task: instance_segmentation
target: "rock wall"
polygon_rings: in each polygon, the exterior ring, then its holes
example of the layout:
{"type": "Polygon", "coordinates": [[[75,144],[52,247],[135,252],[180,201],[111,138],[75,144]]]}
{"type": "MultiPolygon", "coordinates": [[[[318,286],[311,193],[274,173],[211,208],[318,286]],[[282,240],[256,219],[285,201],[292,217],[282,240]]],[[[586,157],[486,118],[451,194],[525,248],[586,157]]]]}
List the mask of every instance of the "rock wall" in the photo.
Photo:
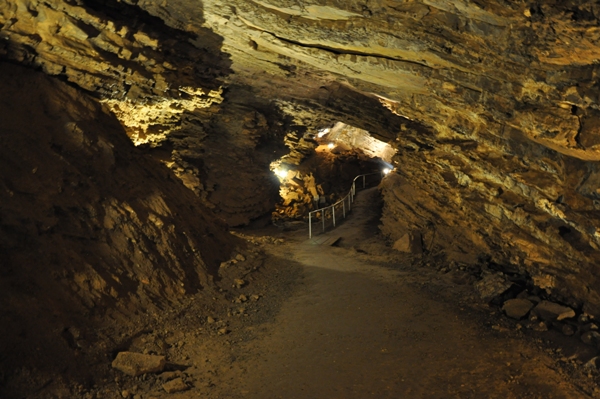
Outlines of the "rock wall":
{"type": "Polygon", "coordinates": [[[598,60],[600,56],[599,5],[594,1],[417,0],[411,1],[266,0],[144,1],[6,1],[0,4],[0,54],[6,59],[41,68],[105,99],[134,141],[158,148],[156,156],[168,163],[197,195],[232,224],[245,224],[273,203],[267,164],[285,154],[282,142],[288,127],[296,123],[308,131],[338,121],[366,130],[397,148],[397,175],[390,176],[385,185],[384,232],[394,238],[408,228],[433,231],[446,242],[447,251],[491,258],[497,263],[526,273],[541,287],[600,316],[600,286],[596,280],[600,197],[598,176],[600,109],[598,94],[598,60]],[[238,162],[245,175],[228,174],[231,162],[238,162]],[[237,181],[252,182],[236,191],[237,181]]]}
{"type": "Polygon", "coordinates": [[[30,378],[41,384],[61,367],[70,373],[84,372],[73,365],[91,362],[89,345],[100,343],[104,345],[120,336],[93,330],[101,319],[104,330],[114,320],[122,330],[143,318],[153,318],[193,294],[211,287],[221,262],[228,260],[241,240],[229,235],[226,225],[211,214],[168,168],[132,144],[120,124],[107,108],[80,91],[41,73],[6,63],[0,63],[0,141],[0,337],[2,372],[19,374],[19,365],[27,363],[37,365],[30,378]],[[91,333],[83,339],[83,329],[91,333]]]}

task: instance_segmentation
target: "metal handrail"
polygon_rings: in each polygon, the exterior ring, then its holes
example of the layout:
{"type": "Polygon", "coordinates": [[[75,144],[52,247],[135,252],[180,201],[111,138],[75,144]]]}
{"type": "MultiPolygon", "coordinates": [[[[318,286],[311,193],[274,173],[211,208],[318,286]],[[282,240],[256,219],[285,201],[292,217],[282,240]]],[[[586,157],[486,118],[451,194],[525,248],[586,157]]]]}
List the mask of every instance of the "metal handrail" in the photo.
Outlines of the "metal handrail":
{"type": "Polygon", "coordinates": [[[348,200],[348,210],[350,211],[354,201],[354,197],[356,193],[356,181],[362,177],[363,181],[363,190],[366,186],[366,176],[380,174],[378,171],[373,173],[363,174],[356,176],[353,180],[352,185],[348,194],[340,200],[332,205],[315,210],[308,213],[309,234],[309,239],[313,238],[312,237],[312,214],[314,213],[321,212],[321,216],[323,232],[325,232],[325,219],[326,211],[331,208],[332,217],[333,221],[333,226],[335,229],[336,225],[335,207],[341,203],[343,211],[343,217],[346,218],[346,200],[348,200]]]}

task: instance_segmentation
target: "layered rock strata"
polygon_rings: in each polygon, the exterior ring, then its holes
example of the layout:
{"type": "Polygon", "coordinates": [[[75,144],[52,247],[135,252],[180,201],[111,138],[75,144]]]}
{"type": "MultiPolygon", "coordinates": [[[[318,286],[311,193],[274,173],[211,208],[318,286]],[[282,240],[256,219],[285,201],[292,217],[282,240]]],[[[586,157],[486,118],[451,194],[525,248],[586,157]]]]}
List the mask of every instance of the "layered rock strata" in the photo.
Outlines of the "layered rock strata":
{"type": "MultiPolygon", "coordinates": [[[[271,159],[263,151],[264,164],[281,157],[286,127],[296,123],[309,131],[339,121],[367,130],[397,149],[397,171],[385,183],[384,233],[397,240],[409,230],[423,230],[425,250],[443,249],[451,257],[484,257],[505,268],[528,274],[540,288],[600,316],[600,290],[596,275],[599,240],[600,179],[598,175],[599,139],[598,59],[600,55],[597,2],[581,0],[532,2],[419,0],[400,2],[388,0],[360,1],[314,0],[300,1],[248,0],[191,2],[184,0],[101,2],[82,0],[76,2],[7,0],[0,5],[0,54],[5,58],[39,68],[105,98],[133,139],[163,148],[179,175],[233,224],[245,223],[256,216],[243,204],[273,203],[268,190],[256,190],[259,196],[238,196],[235,206],[228,203],[234,178],[211,172],[226,165],[206,156],[224,145],[216,136],[223,130],[238,144],[235,159],[251,158],[242,149],[254,154],[261,140],[240,141],[240,120],[252,114],[261,101],[289,115],[276,116],[261,129],[248,128],[268,143],[279,141],[271,159]],[[229,117],[217,116],[217,129],[197,130],[212,109],[229,117]],[[211,193],[207,187],[227,180],[225,191],[211,193]],[[188,137],[195,141],[185,159],[180,155],[188,137]],[[237,98],[230,87],[242,87],[247,95],[237,98]]],[[[270,171],[260,163],[254,187],[265,187],[270,171]]],[[[267,120],[278,112],[260,112],[267,120]]],[[[244,160],[242,170],[252,170],[244,160]]]]}
{"type": "Polygon", "coordinates": [[[58,370],[66,377],[84,373],[95,350],[107,351],[106,346],[121,338],[119,332],[145,320],[156,318],[173,305],[187,301],[189,296],[213,287],[221,262],[228,259],[240,240],[230,235],[226,225],[211,214],[168,168],[131,143],[119,122],[107,108],[77,89],[26,68],[0,62],[0,141],[0,257],[0,328],[3,378],[29,370],[34,386],[26,391],[31,393],[53,379],[58,370]],[[117,331],[106,331],[114,321],[118,326],[117,331]],[[32,367],[20,369],[25,363],[32,367]]]}

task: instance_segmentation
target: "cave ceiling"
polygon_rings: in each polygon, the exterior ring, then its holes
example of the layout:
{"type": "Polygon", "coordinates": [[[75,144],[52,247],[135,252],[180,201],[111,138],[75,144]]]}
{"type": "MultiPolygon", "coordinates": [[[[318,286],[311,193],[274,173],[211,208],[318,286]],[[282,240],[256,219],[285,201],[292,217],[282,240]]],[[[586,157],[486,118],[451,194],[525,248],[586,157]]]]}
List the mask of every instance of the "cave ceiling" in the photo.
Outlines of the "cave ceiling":
{"type": "Polygon", "coordinates": [[[42,70],[86,91],[101,100],[119,119],[134,143],[152,148],[204,202],[232,225],[243,224],[269,210],[278,192],[269,185],[268,164],[286,153],[284,138],[291,132],[298,135],[340,121],[364,130],[397,149],[395,186],[430,202],[418,203],[392,187],[387,189],[382,230],[393,238],[400,238],[399,224],[407,229],[428,226],[427,221],[444,219],[448,227],[465,231],[455,243],[458,252],[471,245],[500,263],[512,264],[531,275],[538,286],[586,304],[591,312],[600,313],[600,295],[595,270],[600,239],[598,211],[600,207],[600,111],[599,107],[600,5],[595,1],[581,1],[315,0],[164,0],[160,1],[130,0],[4,0],[0,5],[0,58],[42,70]],[[246,188],[232,190],[242,179],[254,182],[246,188]],[[227,170],[231,164],[243,165],[238,174],[227,170]]]}

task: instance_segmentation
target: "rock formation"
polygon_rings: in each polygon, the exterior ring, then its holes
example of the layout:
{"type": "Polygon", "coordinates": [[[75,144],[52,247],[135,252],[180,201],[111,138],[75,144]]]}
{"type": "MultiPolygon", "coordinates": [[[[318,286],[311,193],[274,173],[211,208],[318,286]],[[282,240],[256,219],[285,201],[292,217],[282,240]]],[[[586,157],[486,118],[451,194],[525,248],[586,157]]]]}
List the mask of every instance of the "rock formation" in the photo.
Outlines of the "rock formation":
{"type": "MultiPolygon", "coordinates": [[[[600,98],[598,94],[600,49],[600,5],[595,1],[366,0],[231,0],[162,0],[4,0],[0,5],[0,55],[3,76],[21,75],[1,91],[6,110],[30,108],[39,128],[16,129],[10,113],[1,119],[0,129],[5,145],[24,149],[4,155],[2,215],[3,249],[38,247],[48,255],[44,262],[78,262],[78,275],[52,277],[74,279],[84,285],[98,285],[98,296],[84,299],[91,304],[121,293],[120,287],[147,277],[153,258],[162,257],[175,268],[163,285],[176,292],[176,282],[184,281],[184,292],[204,284],[197,270],[208,271],[219,259],[203,254],[202,245],[234,246],[212,213],[233,226],[244,225],[274,209],[279,186],[268,166],[288,153],[285,138],[299,138],[340,121],[363,130],[397,150],[392,162],[396,168],[382,183],[383,204],[382,231],[393,243],[404,237],[421,237],[424,254],[443,253],[447,259],[467,263],[487,263],[496,269],[524,275],[555,299],[600,317],[600,283],[597,270],[600,259],[600,98]],[[117,276],[106,261],[118,257],[126,264],[142,263],[139,276],[117,276]],[[7,61],[38,69],[56,79],[32,77],[5,65],[7,61]],[[52,261],[53,247],[66,240],[80,250],[52,261]],[[182,233],[191,234],[189,212],[202,220],[203,231],[182,241],[182,233]],[[143,184],[145,175],[153,182],[177,176],[190,191],[174,181],[161,188],[143,184]],[[91,252],[105,254],[94,263],[82,256],[84,243],[93,240],[91,252]],[[173,246],[162,250],[149,242],[166,234],[173,246]],[[107,265],[102,284],[92,271],[99,264],[107,265]],[[192,262],[192,269],[175,260],[174,250],[192,262]],[[50,125],[60,125],[64,136],[48,135],[50,125]],[[134,149],[118,135],[121,130],[140,148],[134,149]],[[117,235],[122,238],[122,247],[105,247],[117,235]],[[29,175],[24,181],[15,178],[14,172],[29,175]],[[172,211],[190,205],[185,214],[172,211]]],[[[40,261],[33,253],[14,255],[31,267],[40,261]]]]}

